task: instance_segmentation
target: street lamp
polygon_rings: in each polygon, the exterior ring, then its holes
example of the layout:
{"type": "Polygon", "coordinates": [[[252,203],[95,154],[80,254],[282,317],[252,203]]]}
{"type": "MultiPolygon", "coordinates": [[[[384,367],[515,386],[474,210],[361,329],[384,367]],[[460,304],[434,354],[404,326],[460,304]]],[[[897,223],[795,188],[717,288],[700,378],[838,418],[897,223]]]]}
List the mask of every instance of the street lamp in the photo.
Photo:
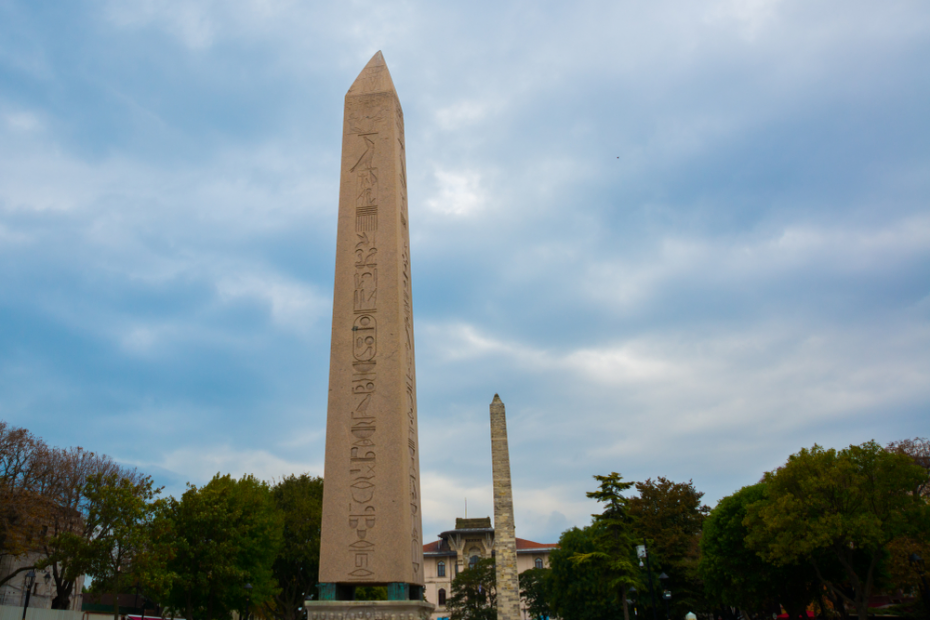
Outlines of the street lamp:
{"type": "Polygon", "coordinates": [[[244,585],[247,593],[247,600],[246,619],[244,620],[249,620],[251,615],[250,610],[250,604],[252,591],[253,587],[250,582],[244,585]]]}
{"type": "Polygon", "coordinates": [[[34,569],[32,569],[26,574],[24,583],[25,587],[25,598],[22,617],[22,620],[25,620],[32,590],[35,582],[36,574],[34,569]]]}
{"type": "Polygon", "coordinates": [[[667,620],[670,620],[669,606],[669,602],[672,596],[671,591],[665,590],[663,593],[662,597],[665,601],[666,607],[666,616],[667,620]]]}

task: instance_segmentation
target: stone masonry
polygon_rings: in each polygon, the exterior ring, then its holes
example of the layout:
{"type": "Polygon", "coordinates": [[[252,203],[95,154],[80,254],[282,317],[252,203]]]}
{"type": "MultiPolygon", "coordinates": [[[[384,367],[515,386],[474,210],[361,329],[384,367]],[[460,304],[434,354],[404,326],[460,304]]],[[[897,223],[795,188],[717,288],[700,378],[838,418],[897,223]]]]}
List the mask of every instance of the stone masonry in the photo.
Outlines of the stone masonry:
{"type": "Polygon", "coordinates": [[[490,418],[493,480],[496,572],[498,620],[520,620],[520,603],[517,567],[515,531],[505,407],[496,393],[490,406],[490,418]]]}
{"type": "Polygon", "coordinates": [[[320,599],[351,601],[356,585],[387,585],[390,600],[419,599],[424,582],[412,303],[403,112],[385,60],[380,51],[373,56],[346,94],[344,111],[326,441],[320,565],[320,599]]]}

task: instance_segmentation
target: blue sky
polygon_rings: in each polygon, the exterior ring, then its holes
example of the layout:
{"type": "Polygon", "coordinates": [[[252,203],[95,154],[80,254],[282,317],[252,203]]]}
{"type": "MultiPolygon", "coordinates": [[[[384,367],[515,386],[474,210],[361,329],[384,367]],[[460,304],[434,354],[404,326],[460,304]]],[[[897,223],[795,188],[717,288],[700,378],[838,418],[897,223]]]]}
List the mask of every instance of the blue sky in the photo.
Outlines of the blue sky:
{"type": "Polygon", "coordinates": [[[553,543],[565,527],[585,524],[596,506],[585,497],[596,473],[692,480],[711,505],[813,443],[834,447],[928,435],[930,365],[930,5],[923,1],[663,0],[652,2],[354,2],[93,0],[56,4],[0,0],[0,419],[29,428],[55,446],[82,445],[151,473],[173,493],[220,472],[272,477],[322,470],[343,95],[372,54],[382,49],[405,110],[425,535],[438,534],[469,506],[469,517],[492,514],[488,405],[497,391],[507,405],[518,536],[553,543]]]}

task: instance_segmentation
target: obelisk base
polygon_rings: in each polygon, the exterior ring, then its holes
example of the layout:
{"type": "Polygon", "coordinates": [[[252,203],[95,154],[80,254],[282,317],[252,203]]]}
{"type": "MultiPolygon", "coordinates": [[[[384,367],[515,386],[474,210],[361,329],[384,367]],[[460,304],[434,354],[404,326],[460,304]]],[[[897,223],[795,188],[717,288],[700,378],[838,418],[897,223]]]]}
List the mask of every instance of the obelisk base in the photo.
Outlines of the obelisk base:
{"type": "Polygon", "coordinates": [[[305,606],[307,610],[307,620],[429,620],[431,614],[436,606],[425,601],[391,601],[306,601],[305,606]]]}

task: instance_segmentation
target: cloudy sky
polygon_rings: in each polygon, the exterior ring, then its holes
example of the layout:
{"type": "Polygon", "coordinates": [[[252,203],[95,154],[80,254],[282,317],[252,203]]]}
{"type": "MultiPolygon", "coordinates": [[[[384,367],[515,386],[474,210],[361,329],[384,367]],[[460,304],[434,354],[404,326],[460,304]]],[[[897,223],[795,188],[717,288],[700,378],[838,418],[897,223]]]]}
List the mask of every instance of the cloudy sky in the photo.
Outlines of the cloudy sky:
{"type": "Polygon", "coordinates": [[[597,506],[585,498],[596,473],[692,480],[711,505],[801,448],[930,435],[930,4],[922,0],[836,0],[476,1],[90,0],[56,4],[0,0],[0,419],[29,428],[55,446],[80,445],[137,466],[176,493],[219,472],[272,478],[303,471],[322,475],[343,95],[372,54],[382,49],[405,109],[425,536],[450,528],[455,516],[492,514],[488,405],[497,391],[507,405],[518,536],[552,543],[567,526],[585,524],[597,506]]]}

